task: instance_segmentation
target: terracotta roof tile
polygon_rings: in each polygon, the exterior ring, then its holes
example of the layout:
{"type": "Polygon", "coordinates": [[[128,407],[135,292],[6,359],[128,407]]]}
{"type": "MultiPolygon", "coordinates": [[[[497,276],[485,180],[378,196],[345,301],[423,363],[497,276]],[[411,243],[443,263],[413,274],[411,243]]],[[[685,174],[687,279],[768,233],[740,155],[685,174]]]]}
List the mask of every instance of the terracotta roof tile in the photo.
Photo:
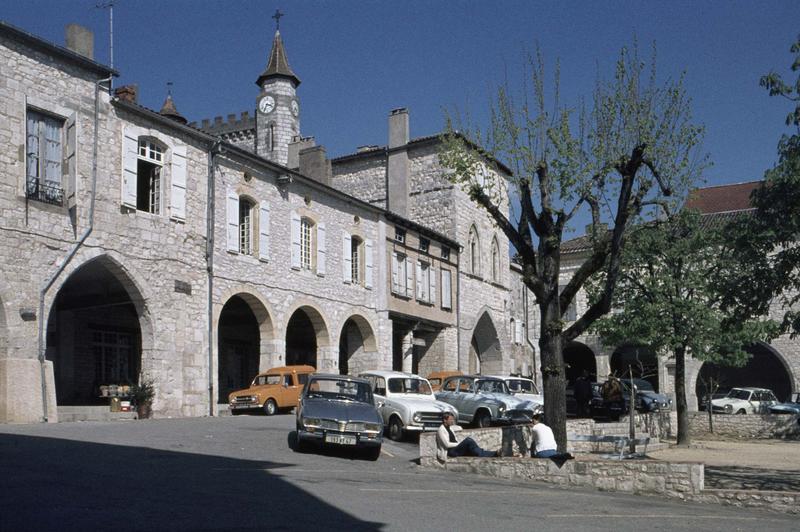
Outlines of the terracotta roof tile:
{"type": "Polygon", "coordinates": [[[691,192],[686,204],[686,208],[695,209],[704,214],[738,211],[751,209],[750,194],[761,185],[761,181],[714,186],[697,189],[691,192]]]}

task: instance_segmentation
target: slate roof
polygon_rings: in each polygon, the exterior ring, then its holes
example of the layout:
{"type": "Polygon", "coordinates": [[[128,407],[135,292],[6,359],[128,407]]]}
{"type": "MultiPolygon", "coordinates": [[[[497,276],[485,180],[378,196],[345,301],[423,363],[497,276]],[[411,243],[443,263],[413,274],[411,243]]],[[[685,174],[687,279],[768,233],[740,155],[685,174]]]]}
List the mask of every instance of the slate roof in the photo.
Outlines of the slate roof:
{"type": "Polygon", "coordinates": [[[257,79],[256,83],[260,88],[265,80],[274,77],[282,77],[290,80],[294,82],[295,86],[299,86],[301,82],[299,78],[294,73],[289,65],[279,31],[276,31],[273,41],[273,44],[266,70],[257,79]]]}

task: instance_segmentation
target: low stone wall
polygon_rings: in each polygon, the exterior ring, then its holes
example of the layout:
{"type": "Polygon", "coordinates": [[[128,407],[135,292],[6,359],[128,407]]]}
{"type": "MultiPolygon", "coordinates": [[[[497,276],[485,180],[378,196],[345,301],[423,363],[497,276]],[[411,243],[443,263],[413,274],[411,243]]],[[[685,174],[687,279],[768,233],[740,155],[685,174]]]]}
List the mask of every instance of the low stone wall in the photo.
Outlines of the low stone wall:
{"type": "MultiPolygon", "coordinates": [[[[721,414],[712,416],[713,434],[717,435],[747,439],[800,439],[800,425],[797,415],[750,414],[742,415],[728,415],[721,414]]],[[[708,412],[689,412],[691,436],[703,436],[710,433],[708,416],[708,412]]]]}
{"type": "MultiPolygon", "coordinates": [[[[641,432],[647,434],[652,437],[656,437],[661,440],[668,439],[674,439],[677,435],[677,414],[674,410],[669,412],[658,413],[636,414],[634,420],[637,433],[641,432]]],[[[627,421],[627,417],[620,421],[627,421]]]]}
{"type": "Polygon", "coordinates": [[[710,489],[692,497],[694,501],[701,502],[769,510],[800,515],[800,493],[796,492],[766,491],[758,491],[710,489]]]}

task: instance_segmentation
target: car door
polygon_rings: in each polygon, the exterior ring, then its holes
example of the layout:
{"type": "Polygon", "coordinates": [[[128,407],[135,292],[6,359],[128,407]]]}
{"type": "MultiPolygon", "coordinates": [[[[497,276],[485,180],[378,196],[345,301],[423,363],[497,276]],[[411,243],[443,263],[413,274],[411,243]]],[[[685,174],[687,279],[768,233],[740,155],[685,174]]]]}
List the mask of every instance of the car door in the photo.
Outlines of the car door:
{"type": "Polygon", "coordinates": [[[373,392],[375,404],[377,406],[385,425],[388,422],[389,406],[388,404],[387,397],[386,381],[384,377],[379,376],[375,376],[374,379],[373,392]]]}
{"type": "Polygon", "coordinates": [[[464,383],[463,391],[461,393],[461,405],[457,407],[461,413],[463,407],[466,418],[468,416],[470,423],[473,419],[476,411],[484,400],[484,396],[478,393],[477,387],[478,379],[463,379],[464,383]]]}
{"type": "Polygon", "coordinates": [[[463,379],[456,378],[446,380],[443,389],[446,395],[443,399],[454,407],[455,407],[459,414],[458,422],[468,421],[472,418],[463,411],[463,393],[461,389],[463,385],[463,379]]]}

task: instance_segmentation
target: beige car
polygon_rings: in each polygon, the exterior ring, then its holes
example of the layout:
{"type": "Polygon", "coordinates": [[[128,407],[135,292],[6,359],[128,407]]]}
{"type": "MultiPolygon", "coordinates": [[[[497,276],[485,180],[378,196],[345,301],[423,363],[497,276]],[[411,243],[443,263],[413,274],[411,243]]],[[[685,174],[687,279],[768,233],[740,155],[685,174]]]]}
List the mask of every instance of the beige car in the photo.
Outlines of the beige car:
{"type": "Polygon", "coordinates": [[[436,392],[440,391],[443,380],[448,377],[453,376],[459,376],[464,374],[459,371],[437,371],[429,374],[427,378],[431,386],[432,391],[436,392]]]}
{"type": "Polygon", "coordinates": [[[274,415],[281,409],[289,409],[297,406],[300,393],[308,380],[309,375],[316,371],[314,367],[305,365],[277,367],[257,375],[249,388],[232,392],[229,396],[229,409],[232,415],[237,415],[243,412],[259,409],[267,415],[274,415]]]}

